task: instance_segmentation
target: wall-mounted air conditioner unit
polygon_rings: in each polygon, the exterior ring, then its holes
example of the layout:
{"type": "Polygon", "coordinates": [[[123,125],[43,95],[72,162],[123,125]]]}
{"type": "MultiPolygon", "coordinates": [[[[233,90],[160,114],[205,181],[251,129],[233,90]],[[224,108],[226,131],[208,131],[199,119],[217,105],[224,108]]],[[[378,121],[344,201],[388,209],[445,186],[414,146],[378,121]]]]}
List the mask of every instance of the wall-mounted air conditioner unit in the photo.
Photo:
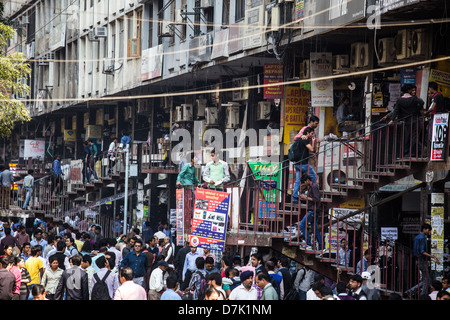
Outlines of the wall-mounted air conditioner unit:
{"type": "Polygon", "coordinates": [[[47,66],[49,65],[49,61],[48,60],[43,58],[39,58],[38,61],[38,66],[47,66]]]}
{"type": "Polygon", "coordinates": [[[94,30],[94,36],[98,38],[106,38],[107,36],[107,27],[95,27],[94,30]]]}
{"type": "Polygon", "coordinates": [[[172,22],[164,20],[161,23],[161,32],[159,36],[162,37],[169,37],[173,36],[172,32],[170,28],[170,25],[172,22]]]}
{"type": "Polygon", "coordinates": [[[403,30],[398,31],[394,39],[394,44],[396,51],[396,59],[399,60],[405,59],[409,57],[408,50],[408,43],[409,33],[407,29],[403,29],[403,30]]]}
{"type": "Polygon", "coordinates": [[[408,50],[410,54],[411,57],[421,56],[425,54],[426,50],[426,34],[425,29],[417,29],[411,31],[408,43],[408,50]]]}
{"type": "Polygon", "coordinates": [[[207,104],[207,99],[200,98],[202,99],[196,99],[196,118],[199,119],[205,117],[205,111],[207,104]]]}
{"type": "Polygon", "coordinates": [[[334,55],[333,58],[333,70],[339,71],[348,70],[349,66],[349,55],[334,55]]]}
{"type": "Polygon", "coordinates": [[[115,68],[115,61],[112,59],[105,59],[103,62],[103,73],[108,74],[112,74],[114,72],[115,68]]]}
{"type": "Polygon", "coordinates": [[[206,8],[213,7],[214,5],[215,0],[201,0],[201,6],[202,8],[206,8]]]}
{"type": "Polygon", "coordinates": [[[358,43],[354,43],[351,45],[350,66],[352,68],[358,68],[367,67],[369,64],[369,59],[368,44],[366,43],[356,42],[358,43]]]}
{"type": "Polygon", "coordinates": [[[183,115],[183,120],[186,121],[192,121],[193,119],[193,105],[191,104],[182,104],[181,107],[182,107],[183,115]]]}
{"type": "Polygon", "coordinates": [[[269,101],[259,101],[258,104],[257,116],[257,120],[268,120],[270,119],[271,111],[271,102],[269,101]]]}
{"type": "Polygon", "coordinates": [[[95,36],[95,34],[93,30],[92,30],[88,32],[88,40],[91,41],[100,41],[100,38],[95,36]]]}
{"type": "Polygon", "coordinates": [[[206,108],[205,109],[205,116],[206,124],[209,125],[214,125],[218,124],[218,108],[216,107],[208,107],[206,108]]]}
{"type": "Polygon", "coordinates": [[[231,129],[237,128],[239,125],[239,112],[240,106],[235,104],[231,104],[233,105],[227,105],[227,119],[226,128],[231,129]]]}
{"type": "Polygon", "coordinates": [[[176,106],[176,116],[175,118],[177,122],[184,121],[192,121],[193,119],[193,110],[192,104],[183,104],[179,106],[176,106]]]}
{"type": "Polygon", "coordinates": [[[124,120],[127,121],[132,119],[132,108],[131,106],[127,106],[125,107],[124,108],[124,120]]]}
{"type": "Polygon", "coordinates": [[[395,52],[394,39],[392,38],[383,38],[378,40],[378,46],[377,50],[378,58],[378,63],[382,64],[383,63],[387,63],[392,62],[394,61],[396,56],[395,52]]]}

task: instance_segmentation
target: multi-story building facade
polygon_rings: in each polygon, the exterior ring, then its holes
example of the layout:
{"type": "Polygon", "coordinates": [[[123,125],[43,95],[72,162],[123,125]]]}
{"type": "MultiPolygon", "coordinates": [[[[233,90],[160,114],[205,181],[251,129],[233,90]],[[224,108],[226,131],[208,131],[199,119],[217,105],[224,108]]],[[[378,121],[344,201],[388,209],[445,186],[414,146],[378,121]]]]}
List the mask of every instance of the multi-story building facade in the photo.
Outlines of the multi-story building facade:
{"type": "MultiPolygon", "coordinates": [[[[247,162],[264,155],[283,163],[294,137],[312,114],[321,118],[316,132],[319,137],[334,135],[341,137],[345,131],[362,133],[374,141],[374,152],[363,153],[371,159],[388,154],[387,146],[394,142],[371,132],[380,126],[381,120],[394,106],[402,85],[413,82],[417,87],[417,95],[428,105],[428,83],[435,80],[446,97],[450,95],[449,46],[441,38],[449,38],[447,21],[441,21],[439,1],[396,1],[387,3],[375,1],[310,1],[226,0],[219,2],[204,0],[107,1],[83,0],[25,0],[5,3],[5,16],[10,17],[18,31],[7,51],[24,51],[34,71],[28,81],[32,90],[25,102],[32,117],[31,122],[18,127],[12,138],[2,143],[4,163],[24,161],[19,147],[24,139],[44,140],[46,163],[59,153],[67,165],[83,157],[83,141],[92,138],[100,150],[106,151],[111,141],[125,129],[139,146],[134,151],[135,159],[146,161],[147,166],[135,180],[132,187],[145,192],[142,199],[138,194],[128,203],[130,214],[141,203],[160,219],[165,219],[175,204],[174,187],[179,157],[174,155],[173,167],[160,168],[166,156],[165,151],[176,145],[177,129],[186,129],[194,135],[189,150],[194,151],[199,159],[197,173],[207,161],[213,140],[204,136],[205,129],[236,133],[236,129],[255,129],[266,133],[272,129],[281,128],[278,139],[268,139],[266,134],[258,137],[254,144],[246,143],[242,157],[230,157],[240,152],[235,142],[227,147],[224,133],[223,142],[235,182],[247,176],[247,162]],[[337,108],[343,95],[350,98],[349,116],[344,130],[337,123],[337,108]],[[282,86],[266,86],[271,83],[282,86]]],[[[370,208],[372,228],[393,227],[407,234],[419,233],[418,226],[431,217],[429,191],[425,185],[405,195],[401,191],[413,189],[424,181],[435,188],[433,193],[444,194],[446,206],[448,195],[444,185],[449,155],[443,162],[428,162],[418,171],[411,170],[384,181],[380,188],[357,193],[358,205],[343,207],[347,210],[370,208]],[[383,200],[393,196],[391,206],[385,206],[383,200]],[[434,172],[434,178],[427,180],[425,172],[434,172]],[[403,211],[404,217],[395,216],[403,211]]],[[[324,163],[334,156],[349,160],[351,149],[345,149],[345,155],[323,152],[324,158],[315,165],[322,176],[322,189],[333,192],[333,180],[359,178],[350,172],[348,163],[329,170],[324,163]]],[[[116,194],[123,181],[103,185],[84,200],[88,204],[116,194]]],[[[292,168],[285,182],[294,175],[292,168]]],[[[342,204],[338,201],[331,204],[336,207],[342,204]]]]}

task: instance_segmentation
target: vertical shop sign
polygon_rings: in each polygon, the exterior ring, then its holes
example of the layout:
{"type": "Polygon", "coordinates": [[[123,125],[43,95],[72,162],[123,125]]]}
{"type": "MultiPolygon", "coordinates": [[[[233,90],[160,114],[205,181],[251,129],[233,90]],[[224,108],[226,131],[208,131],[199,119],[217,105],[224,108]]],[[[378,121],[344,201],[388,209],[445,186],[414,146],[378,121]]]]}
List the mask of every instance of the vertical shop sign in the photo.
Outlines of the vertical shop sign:
{"type": "Polygon", "coordinates": [[[177,233],[176,239],[176,243],[179,247],[184,245],[183,237],[184,233],[184,190],[183,188],[179,188],[177,189],[176,190],[176,235],[177,233]]]}
{"type": "MultiPolygon", "coordinates": [[[[431,196],[431,224],[432,229],[431,240],[431,254],[438,258],[442,262],[444,258],[444,203],[445,193],[433,193],[431,196]]],[[[443,264],[436,264],[433,259],[432,264],[432,270],[439,272],[443,271],[443,264]]]]}
{"type": "Polygon", "coordinates": [[[332,54],[328,52],[324,52],[322,53],[311,53],[310,58],[310,70],[312,82],[311,85],[311,101],[313,107],[333,107],[333,81],[330,76],[332,75],[332,54]]]}
{"type": "Polygon", "coordinates": [[[275,86],[270,84],[279,83],[283,81],[283,74],[284,64],[264,64],[264,85],[271,85],[269,86],[264,86],[264,99],[283,99],[283,86],[281,85],[275,86]]]}
{"type": "Polygon", "coordinates": [[[294,138],[301,128],[306,125],[307,119],[307,114],[308,108],[310,101],[310,91],[304,90],[297,86],[289,86],[285,88],[284,119],[284,144],[288,145],[294,142],[294,138]]]}
{"type": "Polygon", "coordinates": [[[431,161],[445,161],[446,154],[446,150],[448,135],[449,113],[438,113],[434,115],[433,122],[432,133],[431,161]]]}

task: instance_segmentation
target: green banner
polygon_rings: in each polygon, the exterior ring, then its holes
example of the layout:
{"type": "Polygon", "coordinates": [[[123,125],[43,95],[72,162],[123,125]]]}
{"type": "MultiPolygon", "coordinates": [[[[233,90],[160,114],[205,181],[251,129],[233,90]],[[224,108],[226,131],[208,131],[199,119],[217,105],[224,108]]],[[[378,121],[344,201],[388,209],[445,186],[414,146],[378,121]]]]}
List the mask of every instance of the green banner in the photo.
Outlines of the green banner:
{"type": "Polygon", "coordinates": [[[266,201],[271,202],[281,202],[281,192],[280,192],[282,185],[281,171],[282,166],[281,163],[270,163],[252,162],[248,162],[249,167],[254,175],[254,178],[259,185],[263,195],[266,201]]]}

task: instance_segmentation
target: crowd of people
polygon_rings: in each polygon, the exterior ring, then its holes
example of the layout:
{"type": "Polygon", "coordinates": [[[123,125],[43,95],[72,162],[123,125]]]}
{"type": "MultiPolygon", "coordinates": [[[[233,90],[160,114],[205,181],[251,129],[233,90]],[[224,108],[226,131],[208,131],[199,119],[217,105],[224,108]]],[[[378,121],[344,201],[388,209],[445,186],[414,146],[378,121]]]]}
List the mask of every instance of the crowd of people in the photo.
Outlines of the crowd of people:
{"type": "MultiPolygon", "coordinates": [[[[231,254],[229,249],[218,257],[207,248],[191,246],[186,242],[184,246],[176,247],[169,234],[155,234],[145,243],[138,231],[115,238],[103,238],[95,227],[89,232],[78,232],[69,227],[50,228],[42,222],[35,224],[31,236],[20,222],[11,225],[6,220],[0,224],[0,300],[255,300],[381,300],[381,292],[377,289],[372,289],[366,284],[371,275],[367,272],[351,276],[348,282],[335,282],[306,267],[294,266],[288,257],[263,257],[259,252],[252,252],[247,258],[231,254]]],[[[450,300],[449,278],[445,277],[441,282],[436,280],[431,283],[431,293],[420,299],[441,300],[450,300]]],[[[388,299],[403,299],[399,295],[391,294],[388,299]]]]}

